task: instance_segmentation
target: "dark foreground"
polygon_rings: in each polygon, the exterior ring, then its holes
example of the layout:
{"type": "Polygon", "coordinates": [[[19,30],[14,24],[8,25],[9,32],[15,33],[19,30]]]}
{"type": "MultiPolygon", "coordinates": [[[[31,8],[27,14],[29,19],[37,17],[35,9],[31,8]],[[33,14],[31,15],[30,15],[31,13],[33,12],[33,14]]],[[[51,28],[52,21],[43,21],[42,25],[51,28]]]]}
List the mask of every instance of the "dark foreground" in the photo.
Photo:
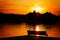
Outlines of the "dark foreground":
{"type": "Polygon", "coordinates": [[[58,38],[46,37],[34,36],[20,36],[16,37],[12,37],[4,38],[0,38],[0,40],[60,40],[60,38],[58,38]]]}

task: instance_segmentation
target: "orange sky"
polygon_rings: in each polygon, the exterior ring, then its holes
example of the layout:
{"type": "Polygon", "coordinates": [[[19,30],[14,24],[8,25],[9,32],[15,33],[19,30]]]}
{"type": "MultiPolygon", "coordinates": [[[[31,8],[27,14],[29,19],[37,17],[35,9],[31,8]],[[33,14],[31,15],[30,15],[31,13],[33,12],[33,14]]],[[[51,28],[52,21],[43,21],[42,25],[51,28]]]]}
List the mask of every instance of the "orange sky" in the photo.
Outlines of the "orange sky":
{"type": "Polygon", "coordinates": [[[60,0],[0,0],[0,12],[10,13],[21,14],[25,14],[33,10],[33,8],[37,5],[43,8],[45,10],[42,12],[49,11],[55,14],[60,15],[60,0]]]}

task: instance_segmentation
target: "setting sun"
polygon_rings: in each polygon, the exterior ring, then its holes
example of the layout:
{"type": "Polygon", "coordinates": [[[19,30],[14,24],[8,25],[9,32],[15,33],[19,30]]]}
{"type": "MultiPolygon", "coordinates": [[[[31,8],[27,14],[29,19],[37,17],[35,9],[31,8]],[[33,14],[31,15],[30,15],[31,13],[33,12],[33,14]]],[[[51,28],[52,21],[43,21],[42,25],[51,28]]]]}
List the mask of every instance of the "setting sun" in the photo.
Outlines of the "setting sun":
{"type": "Polygon", "coordinates": [[[42,8],[38,6],[32,9],[35,10],[37,12],[42,12],[43,8],[42,8]]]}
{"type": "Polygon", "coordinates": [[[30,9],[32,13],[35,9],[35,11],[40,13],[43,14],[47,11],[46,8],[43,7],[38,5],[38,4],[35,6],[34,6],[30,9]]]}

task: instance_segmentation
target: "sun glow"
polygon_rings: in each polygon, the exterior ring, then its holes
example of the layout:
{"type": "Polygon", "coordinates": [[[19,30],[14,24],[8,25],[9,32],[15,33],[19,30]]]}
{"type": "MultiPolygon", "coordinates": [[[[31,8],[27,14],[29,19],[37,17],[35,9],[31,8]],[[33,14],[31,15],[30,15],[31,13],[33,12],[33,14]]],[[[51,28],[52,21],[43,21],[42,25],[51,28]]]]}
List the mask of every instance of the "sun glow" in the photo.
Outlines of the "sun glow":
{"type": "Polygon", "coordinates": [[[39,26],[37,25],[35,29],[37,31],[39,31],[39,26]]]}
{"type": "Polygon", "coordinates": [[[42,12],[43,10],[43,8],[39,6],[37,6],[32,9],[35,10],[37,12],[42,12]]]}
{"type": "Polygon", "coordinates": [[[34,6],[30,8],[30,12],[33,12],[35,9],[35,11],[41,13],[39,14],[44,14],[47,10],[48,9],[42,6],[37,5],[35,6],[34,6]]]}
{"type": "Polygon", "coordinates": [[[42,25],[36,25],[35,27],[35,31],[46,31],[46,30],[45,26],[41,24],[42,25]]]}

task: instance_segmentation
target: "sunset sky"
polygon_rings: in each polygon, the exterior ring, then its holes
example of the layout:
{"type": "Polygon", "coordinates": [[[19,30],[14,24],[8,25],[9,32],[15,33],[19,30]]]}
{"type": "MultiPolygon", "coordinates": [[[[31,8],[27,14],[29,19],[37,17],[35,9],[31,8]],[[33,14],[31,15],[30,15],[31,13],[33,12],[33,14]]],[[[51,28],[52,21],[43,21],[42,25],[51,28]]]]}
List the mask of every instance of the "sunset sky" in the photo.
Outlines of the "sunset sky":
{"type": "Polygon", "coordinates": [[[25,14],[29,12],[32,12],[35,7],[40,6],[38,7],[43,8],[39,11],[42,13],[47,12],[45,11],[49,11],[57,15],[60,15],[60,0],[0,0],[0,12],[10,13],[19,14],[25,14]]]}

